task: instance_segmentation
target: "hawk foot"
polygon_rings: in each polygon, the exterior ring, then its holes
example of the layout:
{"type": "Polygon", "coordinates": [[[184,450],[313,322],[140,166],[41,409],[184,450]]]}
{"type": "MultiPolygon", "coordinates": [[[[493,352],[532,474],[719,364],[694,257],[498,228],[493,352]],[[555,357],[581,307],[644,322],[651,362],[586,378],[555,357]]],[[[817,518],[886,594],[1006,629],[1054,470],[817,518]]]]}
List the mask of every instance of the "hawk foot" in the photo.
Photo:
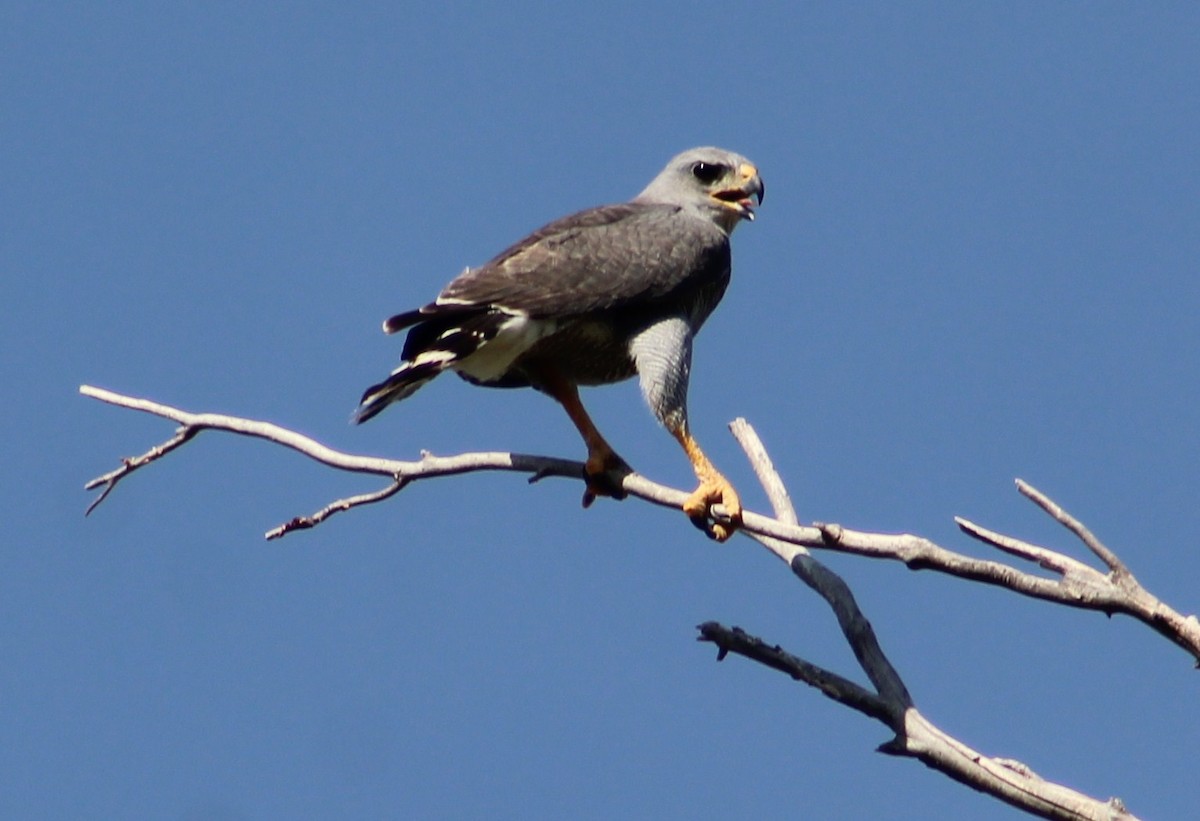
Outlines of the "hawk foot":
{"type": "Polygon", "coordinates": [[[684,512],[698,528],[702,530],[711,538],[719,542],[723,542],[729,539],[741,524],[742,518],[742,508],[738,494],[729,482],[720,473],[702,480],[700,486],[687,498],[682,507],[684,512]],[[718,519],[712,512],[712,505],[720,503],[727,514],[718,519]]]}
{"type": "Polygon", "coordinates": [[[628,464],[610,448],[591,452],[584,466],[584,478],[587,486],[583,494],[582,505],[586,509],[600,496],[623,500],[627,495],[621,484],[622,477],[632,471],[628,464]]]}

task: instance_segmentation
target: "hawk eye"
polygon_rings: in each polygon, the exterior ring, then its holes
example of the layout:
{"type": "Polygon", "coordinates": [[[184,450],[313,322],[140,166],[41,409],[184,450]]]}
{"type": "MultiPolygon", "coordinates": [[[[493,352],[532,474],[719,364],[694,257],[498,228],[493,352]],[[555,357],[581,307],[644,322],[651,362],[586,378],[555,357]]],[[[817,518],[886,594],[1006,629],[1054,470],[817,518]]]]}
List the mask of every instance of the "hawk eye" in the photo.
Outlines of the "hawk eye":
{"type": "Polygon", "coordinates": [[[704,184],[710,184],[714,182],[723,175],[726,170],[725,166],[719,164],[700,161],[693,164],[691,170],[694,177],[704,184]]]}

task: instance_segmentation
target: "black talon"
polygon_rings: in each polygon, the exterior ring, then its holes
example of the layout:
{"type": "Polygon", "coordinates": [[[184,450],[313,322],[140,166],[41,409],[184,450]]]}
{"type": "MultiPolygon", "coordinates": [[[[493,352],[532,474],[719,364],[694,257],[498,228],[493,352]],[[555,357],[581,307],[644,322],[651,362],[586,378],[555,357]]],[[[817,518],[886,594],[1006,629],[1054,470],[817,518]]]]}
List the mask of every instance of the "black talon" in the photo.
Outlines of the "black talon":
{"type": "Polygon", "coordinates": [[[619,500],[625,499],[628,494],[623,488],[621,482],[624,476],[632,472],[630,468],[622,461],[619,466],[598,474],[590,474],[584,471],[584,478],[587,484],[583,499],[583,507],[589,507],[597,496],[606,496],[619,500]]]}

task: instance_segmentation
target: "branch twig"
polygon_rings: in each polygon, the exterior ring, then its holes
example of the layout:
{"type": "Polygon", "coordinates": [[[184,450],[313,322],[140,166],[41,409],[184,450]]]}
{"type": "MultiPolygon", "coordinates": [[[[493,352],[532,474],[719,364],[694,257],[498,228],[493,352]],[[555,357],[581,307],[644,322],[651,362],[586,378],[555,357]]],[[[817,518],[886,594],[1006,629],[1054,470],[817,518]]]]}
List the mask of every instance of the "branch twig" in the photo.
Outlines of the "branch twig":
{"type": "Polygon", "coordinates": [[[273,540],[284,536],[293,531],[312,528],[334,514],[358,506],[382,501],[394,495],[404,488],[408,480],[398,478],[382,490],[350,497],[333,502],[311,516],[298,516],[289,521],[270,530],[265,535],[266,540],[273,540]]]}
{"type": "Polygon", "coordinates": [[[189,441],[200,431],[198,427],[186,426],[179,429],[174,437],[137,457],[123,459],[121,467],[94,479],[85,484],[85,490],[91,490],[103,484],[104,489],[91,503],[85,511],[85,516],[89,515],[104,501],[120,480],[133,471],[162,457],[189,441]]]}
{"type": "Polygon", "coordinates": [[[1043,494],[1023,480],[1017,479],[1016,484],[1020,493],[1030,499],[1049,515],[1063,525],[1075,535],[1118,577],[1131,575],[1127,567],[1080,522],[1043,494]]]}

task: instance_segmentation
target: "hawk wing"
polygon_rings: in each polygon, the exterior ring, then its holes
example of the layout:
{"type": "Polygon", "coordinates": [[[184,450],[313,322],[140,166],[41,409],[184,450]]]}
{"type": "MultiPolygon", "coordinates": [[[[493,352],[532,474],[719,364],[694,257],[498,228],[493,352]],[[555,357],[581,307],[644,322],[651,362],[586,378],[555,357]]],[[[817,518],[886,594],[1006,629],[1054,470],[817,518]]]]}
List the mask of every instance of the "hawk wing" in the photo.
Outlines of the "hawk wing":
{"type": "Polygon", "coordinates": [[[518,242],[481,267],[467,270],[448,285],[433,304],[389,319],[384,328],[394,332],[433,315],[473,313],[485,306],[539,318],[570,317],[600,311],[658,305],[693,289],[723,285],[729,274],[730,254],[727,236],[711,223],[685,214],[676,205],[628,203],[589,209],[551,223],[518,242]]]}

